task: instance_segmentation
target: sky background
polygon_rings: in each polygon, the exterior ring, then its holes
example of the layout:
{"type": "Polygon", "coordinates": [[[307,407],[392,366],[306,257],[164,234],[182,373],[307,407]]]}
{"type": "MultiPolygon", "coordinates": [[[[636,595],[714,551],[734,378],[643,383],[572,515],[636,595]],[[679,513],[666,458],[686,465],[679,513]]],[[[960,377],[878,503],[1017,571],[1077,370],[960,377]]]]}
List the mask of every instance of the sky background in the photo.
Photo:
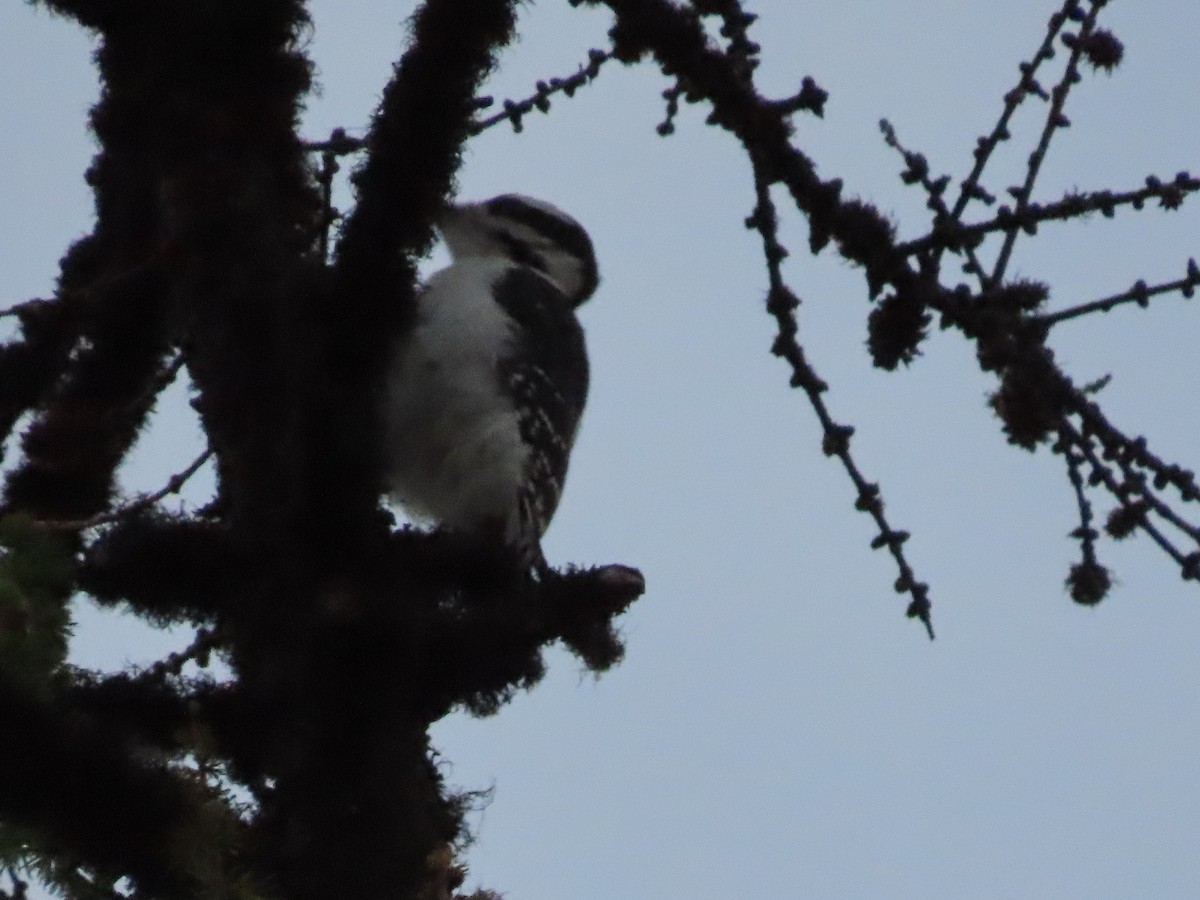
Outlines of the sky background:
{"type": "MultiPolygon", "coordinates": [[[[880,481],[893,526],[910,531],[909,558],[932,592],[937,642],[904,617],[891,558],[867,548],[873,531],[839,465],[820,454],[820,426],[773,356],[760,245],[740,224],[755,204],[752,182],[735,141],[703,124],[704,107],[684,107],[674,138],[656,136],[667,81],[652,68],[607,66],[595,85],[527,120],[524,134],[496,127],[471,143],[459,183],[468,200],[516,190],[551,200],[582,220],[595,239],[604,283],[584,310],[594,383],[564,500],[544,545],[551,562],[637,564],[647,576],[647,593],[621,621],[628,659],[598,681],[555,648],[546,681],[486,721],[454,715],[435,727],[448,780],[466,789],[495,789],[490,805],[475,816],[468,885],[493,887],[514,900],[729,897],[1054,898],[1195,897],[1200,878],[1200,595],[1145,538],[1101,547],[1118,585],[1098,609],[1077,607],[1064,592],[1077,513],[1060,457],[1009,448],[984,401],[993,385],[958,334],[935,334],[910,370],[874,372],[864,351],[866,298],[862,275],[829,253],[810,257],[804,221],[785,214],[786,276],[801,296],[800,333],[835,417],[858,428],[853,447],[867,478],[880,481]]],[[[809,74],[830,93],[824,120],[798,116],[796,141],[820,168],[897,220],[903,238],[925,229],[924,196],[898,179],[902,164],[877,133],[881,116],[938,171],[964,177],[977,136],[989,130],[1058,0],[759,1],[760,86],[785,97],[809,74]]],[[[89,228],[92,205],[82,174],[94,149],[84,119],[97,90],[88,37],[72,24],[12,1],[0,5],[0,306],[50,292],[61,251],[89,228]]],[[[1070,189],[1136,189],[1147,175],[1199,169],[1200,3],[1118,0],[1102,19],[1126,45],[1126,60],[1113,76],[1089,76],[1073,93],[1038,193],[1046,201],[1070,189]]],[[[1078,383],[1113,374],[1101,400],[1121,427],[1148,434],[1160,455],[1195,466],[1199,307],[1176,296],[1056,328],[1052,345],[1078,383]]],[[[1175,213],[1119,211],[1115,219],[1049,225],[1019,244],[1010,272],[1051,283],[1053,309],[1182,275],[1188,256],[1200,256],[1200,202],[1175,213]]],[[[338,125],[360,135],[405,40],[409,2],[317,0],[310,42],[321,90],[311,98],[305,132],[316,140],[338,125]]],[[[605,40],[609,15],[544,0],[523,7],[521,37],[486,90],[498,98],[527,96],[536,79],[568,74],[605,40]]],[[[123,473],[128,491],[157,489],[204,447],[178,384],[123,473]]],[[[83,665],[109,666],[152,659],[178,642],[82,606],[72,657],[83,665]]],[[[1018,180],[1045,109],[1028,103],[986,184],[997,194],[1018,180]]],[[[184,495],[197,504],[212,486],[204,471],[184,495]]]]}

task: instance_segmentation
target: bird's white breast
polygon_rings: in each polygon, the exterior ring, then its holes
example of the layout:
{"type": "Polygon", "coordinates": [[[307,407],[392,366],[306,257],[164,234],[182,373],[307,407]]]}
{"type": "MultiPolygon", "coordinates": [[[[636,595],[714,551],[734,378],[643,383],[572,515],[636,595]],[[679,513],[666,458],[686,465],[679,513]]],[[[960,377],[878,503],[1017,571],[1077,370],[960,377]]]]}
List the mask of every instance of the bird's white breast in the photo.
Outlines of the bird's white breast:
{"type": "Polygon", "coordinates": [[[519,433],[517,416],[497,377],[498,362],[513,351],[514,325],[492,296],[492,285],[512,263],[497,258],[465,258],[434,274],[420,295],[416,326],[396,346],[387,381],[384,414],[386,434],[385,466],[389,494],[415,516],[457,528],[478,528],[492,518],[511,539],[520,525],[515,519],[517,492],[525,473],[528,451],[519,433]]]}

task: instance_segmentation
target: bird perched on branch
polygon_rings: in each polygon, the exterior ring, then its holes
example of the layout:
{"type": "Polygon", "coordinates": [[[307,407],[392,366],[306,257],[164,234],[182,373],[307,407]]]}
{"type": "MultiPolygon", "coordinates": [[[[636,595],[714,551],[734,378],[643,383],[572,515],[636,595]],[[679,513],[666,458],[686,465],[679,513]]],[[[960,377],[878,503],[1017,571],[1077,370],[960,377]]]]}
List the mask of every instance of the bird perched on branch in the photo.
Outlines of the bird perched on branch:
{"type": "Polygon", "coordinates": [[[583,333],[574,311],[597,289],[598,275],[592,241],[578,222],[551,204],[518,194],[506,194],[486,201],[448,207],[437,223],[452,256],[452,264],[434,274],[419,294],[415,326],[398,342],[388,369],[384,411],[386,435],[385,468],[388,494],[416,517],[453,530],[496,540],[514,551],[523,568],[546,569],[539,542],[558,505],[588,389],[589,369],[583,333]]]}

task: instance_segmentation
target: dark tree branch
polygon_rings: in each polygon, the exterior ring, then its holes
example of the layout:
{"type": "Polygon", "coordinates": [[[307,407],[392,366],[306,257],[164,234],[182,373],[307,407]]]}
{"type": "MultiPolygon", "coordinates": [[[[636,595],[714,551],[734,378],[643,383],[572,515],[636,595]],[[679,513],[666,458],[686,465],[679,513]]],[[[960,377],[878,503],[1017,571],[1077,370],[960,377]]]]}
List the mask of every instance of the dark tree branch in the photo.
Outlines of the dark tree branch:
{"type": "Polygon", "coordinates": [[[14,317],[27,315],[29,311],[42,307],[52,302],[52,301],[40,298],[35,298],[30,300],[17,303],[10,307],[0,310],[0,318],[14,317]]]}
{"type": "Polygon", "coordinates": [[[1107,312],[1118,306],[1129,303],[1134,303],[1142,308],[1148,307],[1151,297],[1179,292],[1185,298],[1190,299],[1200,285],[1200,268],[1194,259],[1189,259],[1184,278],[1151,286],[1140,280],[1128,290],[1094,301],[1082,304],[1052,313],[1043,314],[1036,319],[1044,328],[1049,328],[1062,322],[1099,312],[1107,312]]]}
{"type": "Polygon", "coordinates": [[[754,213],[746,223],[761,234],[769,281],[767,309],[776,320],[779,330],[771,351],[788,361],[792,368],[792,385],[804,391],[824,430],[823,449],[826,455],[838,457],[857,491],[856,508],[871,515],[880,532],[871,544],[875,550],[886,546],[893,557],[900,573],[895,585],[897,592],[911,594],[908,616],[919,618],[924,625],[930,638],[934,639],[928,586],[917,579],[902,549],[909,534],[893,529],[887,521],[878,485],[870,482],[862,475],[850,452],[850,439],[854,431],[852,427],[836,423],[828,411],[823,395],[829,386],[815,374],[798,342],[795,311],[800,301],[783,280],[780,263],[789,254],[777,238],[777,215],[767,183],[755,169],[757,202],[754,213]]]}
{"type": "Polygon", "coordinates": [[[1084,457],[1073,448],[1074,434],[1064,427],[1060,432],[1061,449],[1068,467],[1068,477],[1076,497],[1080,526],[1072,532],[1071,536],[1079,541],[1081,554],[1080,562],[1072,566],[1067,581],[1072,599],[1083,605],[1094,605],[1104,599],[1111,584],[1111,575],[1097,560],[1095,546],[1099,533],[1093,526],[1093,513],[1091,504],[1088,500],[1080,467],[1084,457]]]}
{"type": "Polygon", "coordinates": [[[1090,480],[1104,485],[1109,494],[1117,498],[1120,503],[1132,513],[1137,527],[1144,531],[1157,545],[1181,567],[1184,577],[1200,580],[1200,572],[1194,571],[1195,554],[1185,554],[1174,545],[1161,530],[1146,518],[1144,505],[1137,499],[1130,499],[1130,492],[1127,487],[1116,479],[1109,466],[1104,463],[1088,439],[1068,424],[1063,427],[1073,446],[1079,449],[1088,462],[1091,470],[1090,480]]]}
{"type": "MultiPolygon", "coordinates": [[[[816,176],[814,163],[790,143],[791,128],[786,109],[759,96],[752,85],[752,68],[710,47],[697,17],[662,0],[586,0],[593,5],[607,4],[618,17],[611,34],[616,57],[629,64],[648,52],[653,53],[664,70],[714,105],[709,122],[733,132],[745,147],[755,169],[760,201],[756,216],[771,209],[768,192],[771,183],[785,182],[796,204],[810,219],[810,246],[815,253],[834,237],[843,255],[865,267],[873,295],[889,280],[904,292],[926,292],[921,279],[896,253],[891,226],[871,206],[840,200],[841,182],[823,182],[816,176]]],[[[808,364],[794,339],[795,327],[792,311],[798,301],[790,291],[774,282],[767,306],[780,323],[781,335],[773,350],[793,363],[793,385],[804,387],[826,433],[826,453],[838,456],[858,491],[857,507],[872,514],[881,528],[879,546],[887,546],[901,569],[895,588],[912,596],[907,614],[922,619],[930,633],[928,587],[916,579],[900,548],[908,534],[891,530],[883,516],[877,487],[863,478],[848,454],[849,429],[832,421],[819,394],[826,388],[808,364]]],[[[778,263],[782,249],[773,238],[763,236],[768,266],[778,263]]]]}
{"type": "MultiPolygon", "coordinates": [[[[214,445],[223,451],[223,474],[240,524],[269,517],[279,500],[267,487],[261,513],[247,514],[254,476],[287,468],[253,463],[254,452],[287,430],[271,426],[271,401],[259,402],[273,382],[254,377],[272,370],[271,327],[252,327],[273,290],[292,294],[280,281],[281,259],[295,259],[307,249],[295,239],[310,210],[305,162],[293,135],[299,94],[307,87],[307,64],[287,49],[302,15],[299,4],[274,0],[258,4],[108,4],[87,23],[102,30],[97,58],[105,88],[92,120],[102,148],[90,174],[98,210],[96,235],[65,266],[60,293],[90,294],[89,305],[101,304],[85,334],[89,342],[43,416],[44,447],[35,428],[26,437],[27,472],[48,474],[40,482],[18,470],[8,478],[8,505],[44,518],[86,518],[107,506],[112,470],[125,453],[161,382],[162,356],[179,329],[187,330],[188,363],[202,392],[200,408],[214,445]],[[94,291],[117,273],[137,270],[148,259],[164,260],[130,283],[94,291]],[[86,482],[63,479],[63,454],[79,453],[86,482]],[[212,64],[215,46],[221,46],[221,65],[212,64]]],[[[212,821],[196,824],[219,808],[169,772],[137,763],[137,746],[115,721],[80,747],[72,708],[60,701],[24,710],[27,725],[17,724],[45,757],[57,754],[75,774],[25,789],[70,798],[81,824],[80,806],[96,817],[95,829],[127,821],[139,859],[125,859],[89,832],[64,832],[53,822],[38,823],[55,851],[131,875],[137,890],[158,896],[195,896],[198,888],[188,873],[166,870],[171,862],[184,866],[191,853],[233,852],[231,846],[213,845],[212,821]],[[115,796],[89,799],[90,794],[112,790],[115,796]],[[72,789],[70,779],[83,779],[87,788],[72,789]]],[[[219,864],[208,873],[221,881],[219,864]]]]}
{"type": "Polygon", "coordinates": [[[52,705],[37,702],[0,679],[0,756],[0,803],[6,821],[36,829],[101,868],[127,873],[142,891],[162,898],[190,898],[199,886],[180,865],[175,841],[187,841],[197,827],[193,805],[182,782],[170,772],[130,761],[114,734],[52,705]]]}
{"type": "Polygon", "coordinates": [[[42,401],[67,364],[70,350],[77,338],[81,324],[77,310],[68,309],[67,305],[54,299],[28,301],[13,308],[12,313],[18,316],[23,336],[0,347],[0,441],[6,441],[19,417],[42,401]]]}
{"type": "Polygon", "coordinates": [[[372,304],[384,304],[389,310],[396,302],[397,285],[411,293],[415,278],[414,259],[425,253],[432,242],[432,222],[450,191],[462,144],[470,134],[478,84],[493,67],[495,50],[510,40],[515,23],[512,3],[499,0],[430,0],[413,19],[413,43],[399,63],[365,139],[369,157],[352,178],[359,195],[354,212],[347,217],[336,258],[337,275],[351,288],[369,290],[372,304]]]}
{"type": "MultiPolygon", "coordinates": [[[[1068,41],[1068,36],[1064,35],[1064,41],[1069,44],[1071,51],[1067,65],[1060,81],[1051,91],[1051,102],[1039,142],[1030,157],[1024,182],[1015,193],[1017,204],[1015,215],[1020,220],[1031,201],[1034,186],[1054,135],[1059,129],[1068,127],[1070,123],[1063,111],[1068,96],[1074,84],[1080,80],[1078,69],[1088,38],[1095,27],[1096,19],[1107,0],[1090,0],[1091,8],[1083,19],[1078,36],[1068,41]]],[[[1017,238],[1020,233],[1019,229],[1011,229],[1006,232],[1004,241],[991,274],[991,284],[1000,283],[1003,279],[1017,238]]],[[[1077,4],[1072,6],[1073,11],[1078,8],[1077,4]]]]}
{"type": "Polygon", "coordinates": [[[223,612],[250,603],[251,587],[261,576],[249,555],[223,523],[167,515],[148,509],[138,515],[119,520],[88,547],[77,574],[79,585],[102,605],[128,604],[135,612],[155,622],[214,622],[223,612]]]}
{"type": "Polygon", "coordinates": [[[338,469],[323,471],[314,483],[332,492],[321,501],[334,521],[376,506],[379,494],[378,413],[374,399],[391,343],[409,326],[413,314],[417,259],[428,251],[433,239],[432,223],[451,192],[463,145],[470,133],[479,84],[494,65],[496,52],[513,37],[515,0],[430,0],[419,9],[411,23],[412,42],[395,69],[365,139],[368,154],[351,178],[357,194],[355,209],[345,219],[336,248],[332,275],[334,288],[340,296],[354,299],[322,324],[328,354],[319,369],[337,378],[323,390],[338,399],[323,410],[335,423],[324,430],[338,443],[315,457],[335,461],[338,469]]]}
{"type": "MultiPolygon", "coordinates": [[[[945,203],[944,194],[951,177],[944,175],[935,179],[931,177],[928,162],[924,155],[911,151],[901,143],[894,127],[888,120],[884,119],[879,124],[887,145],[898,151],[905,161],[906,169],[900,176],[905,184],[919,183],[928,195],[926,205],[934,214],[933,233],[955,221],[956,217],[945,203]]],[[[967,258],[963,268],[965,272],[978,275],[986,288],[988,279],[975,251],[975,246],[969,242],[962,242],[961,247],[967,258]]],[[[914,245],[900,245],[899,250],[907,255],[914,255],[928,248],[914,245]]],[[[944,248],[937,246],[939,251],[944,248]]]]}
{"type": "MultiPolygon", "coordinates": [[[[1017,211],[1002,206],[991,220],[965,225],[943,218],[936,219],[931,233],[919,239],[899,245],[898,251],[906,255],[922,254],[934,248],[972,251],[988,234],[999,233],[1008,235],[1017,230],[1035,235],[1041,222],[1075,220],[1098,211],[1106,217],[1112,217],[1118,207],[1127,205],[1140,211],[1147,200],[1158,199],[1161,207],[1168,210],[1178,209],[1188,195],[1200,190],[1200,180],[1182,172],[1166,183],[1154,176],[1147,177],[1145,187],[1127,192],[1100,191],[1085,193],[1072,193],[1053,203],[1041,204],[1030,202],[1019,205],[1017,211]]],[[[984,286],[997,283],[990,275],[981,280],[984,286]]]]}
{"type": "Polygon", "coordinates": [[[19,415],[39,404],[42,408],[23,438],[24,463],[9,475],[3,506],[43,517],[85,517],[105,507],[112,492],[115,467],[136,436],[155,398],[149,390],[168,348],[162,268],[152,265],[116,266],[117,272],[99,274],[96,253],[103,238],[87,238],[65,257],[59,297],[23,307],[18,313],[25,337],[0,349],[0,422],[6,435],[19,415]],[[69,351],[82,339],[87,347],[72,359],[69,351]]]}
{"type": "MultiPolygon", "coordinates": [[[[1083,59],[1097,68],[1110,68],[1120,60],[1120,43],[1094,25],[1103,2],[1096,0],[1086,14],[1078,2],[1066,2],[1048,26],[1046,38],[1032,62],[1022,66],[1022,82],[1008,95],[999,125],[977,150],[975,166],[948,220],[935,208],[935,227],[952,234],[968,201],[980,195],[979,179],[995,145],[1007,137],[1007,122],[1020,99],[1032,92],[1051,101],[1047,121],[1021,187],[1012,189],[1019,205],[982,229],[1003,234],[1005,245],[992,275],[973,265],[984,289],[977,297],[963,284],[950,289],[937,282],[939,252],[922,254],[918,272],[904,258],[915,249],[941,251],[939,238],[921,245],[897,246],[892,225],[868,204],[841,198],[841,182],[819,180],[812,162],[790,143],[791,129],[781,109],[754,91],[751,65],[710,45],[696,13],[661,0],[582,0],[611,8],[617,20],[611,32],[616,58],[632,64],[648,53],[692,96],[712,103],[709,123],[732,132],[746,148],[762,183],[783,182],[810,224],[810,246],[814,254],[833,240],[843,256],[864,269],[869,295],[875,299],[889,284],[894,290],[883,297],[869,318],[870,348],[877,365],[889,369],[916,359],[932,311],[940,313],[943,327],[955,327],[977,343],[981,368],[998,373],[1002,385],[991,401],[1011,441],[1030,450],[1050,440],[1070,414],[1077,414],[1117,452],[1129,452],[1159,479],[1178,486],[1186,499],[1195,489],[1190,473],[1149,456],[1121,434],[1056,365],[1052,351],[1045,346],[1046,324],[1033,314],[1046,297],[1045,288],[1032,283],[1003,284],[1003,274],[1017,231],[1036,228],[1039,218],[1070,218],[1111,207],[1117,195],[1098,193],[1089,198],[1069,197],[1053,208],[1031,207],[1030,194],[1053,134],[1067,123],[1061,110],[1083,59]],[[1032,76],[1040,62],[1053,56],[1053,45],[1067,20],[1081,21],[1080,33],[1063,38],[1073,52],[1060,82],[1048,96],[1032,76]]],[[[1145,189],[1121,198],[1135,206],[1156,195],[1166,208],[1174,208],[1195,185],[1185,172],[1172,185],[1149,180],[1145,189]]],[[[796,301],[779,295],[771,302],[786,305],[796,301]]],[[[925,182],[910,166],[910,180],[925,182]]],[[[934,181],[925,190],[933,197],[934,181]]]]}
{"type": "Polygon", "coordinates": [[[108,512],[96,515],[88,519],[70,520],[52,520],[39,523],[40,525],[58,530],[78,531],[99,526],[135,516],[151,508],[171,494],[178,494],[187,482],[212,456],[212,448],[206,448],[183,470],[171,476],[162,488],[108,512]]]}
{"type": "Polygon", "coordinates": [[[1062,29],[1079,8],[1079,0],[1064,0],[1061,9],[1050,17],[1044,39],[1031,60],[1020,64],[1021,78],[1018,84],[1005,95],[1003,111],[989,135],[978,139],[974,153],[974,166],[961,186],[960,193],[951,212],[951,219],[958,222],[970,201],[981,198],[980,179],[994,152],[1001,142],[1006,141],[1011,137],[1009,127],[1016,110],[1028,96],[1033,95],[1048,101],[1048,96],[1035,77],[1042,63],[1053,58],[1055,54],[1054,46],[1062,29]]]}
{"type": "MultiPolygon", "coordinates": [[[[515,133],[523,131],[523,117],[535,109],[546,114],[551,109],[550,97],[560,93],[569,98],[573,96],[579,88],[588,85],[598,76],[602,66],[612,58],[611,52],[593,49],[588,52],[588,62],[580,66],[575,73],[564,78],[556,77],[537,82],[534,93],[530,96],[519,100],[506,99],[501,103],[502,111],[474,122],[471,127],[471,134],[478,134],[504,121],[510,122],[515,133]]],[[[478,102],[483,109],[492,104],[492,98],[480,98],[478,102]]]]}
{"type": "MultiPolygon", "coordinates": [[[[426,252],[467,138],[506,120],[520,131],[522,117],[591,82],[610,58],[631,64],[651,55],[670,80],[661,135],[673,130],[680,101],[711,104],[710,122],[738,139],[754,172],[756,209],[746,223],[761,235],[778,354],[822,425],[824,453],[838,458],[899,573],[895,586],[932,635],[928,593],[902,551],[908,534],[889,525],[878,486],[865,479],[849,451],[853,427],[834,421],[796,331],[797,296],[785,282],[772,186],[783,185],[808,222],[813,253],[829,245],[864,271],[871,300],[867,343],[875,365],[889,369],[915,361],[934,315],[975,343],[981,367],[1001,383],[990,402],[1012,444],[1062,453],[1078,510],[1080,557],[1067,582],[1076,601],[1098,602],[1112,580],[1097,560],[1093,490],[1116,499],[1106,527],[1115,539],[1140,528],[1177,562],[1185,578],[1200,578],[1200,530],[1171,504],[1200,500],[1195,477],[1113,426],[1092,396],[1063,373],[1045,339],[1053,324],[1175,290],[1190,297],[1200,280],[1194,261],[1183,279],[1044,314],[1047,287],[1003,278],[1019,231],[1152,200],[1171,210],[1200,185],[1186,173],[1122,194],[1100,191],[1037,205],[1030,196],[1082,62],[1108,69],[1120,59],[1120,42],[1095,26],[1103,0],[1067,0],[1052,18],[951,207],[941,178],[884,123],[885,138],[905,159],[904,181],[923,188],[934,220],[929,235],[898,245],[892,223],[866,202],[847,198],[794,143],[791,118],[801,110],[820,115],[826,94],[807,77],[795,97],[765,98],[754,84],[760,54],[741,0],[572,0],[613,10],[612,51],[592,50],[585,66],[480,120],[480,83],[513,33],[515,0],[427,0],[412,19],[412,38],[363,141],[335,131],[327,141],[303,145],[295,129],[311,69],[296,40],[306,20],[303,0],[183,2],[41,0],[99,32],[103,96],[92,117],[101,148],[89,175],[97,196],[97,229],[65,257],[56,297],[0,311],[21,321],[22,336],[0,348],[0,427],[33,409],[23,462],[8,478],[4,506],[76,531],[106,525],[64,552],[65,581],[158,624],[185,622],[197,629],[192,645],[139,671],[102,675],[46,666],[32,695],[0,680],[0,807],[6,819],[36,829],[82,881],[89,870],[128,873],[141,896],[223,895],[242,877],[255,893],[300,898],[446,898],[462,879],[449,850],[462,836],[462,803],[446,790],[429,748],[428,725],[456,706],[486,715],[543,675],[543,647],[560,640],[595,672],[616,664],[624,650],[612,623],[645,588],[639,572],[620,565],[515,578],[506,562],[458,534],[393,531],[379,505],[377,390],[392,343],[412,321],[416,260],[426,252]],[[185,355],[220,481],[219,502],[200,516],[168,516],[152,508],[209,459],[209,450],[155,493],[112,511],[113,472],[185,355]],[[1031,94],[1048,102],[1048,119],[1014,200],[985,222],[962,224],[970,201],[995,202],[980,180],[1016,109],[1031,94]],[[358,200],[331,252],[332,188],[341,155],[368,150],[353,178],[358,200]],[[1034,77],[1061,38],[1072,51],[1060,83],[1048,94],[1034,77]],[[944,250],[963,252],[980,290],[940,281],[944,250]],[[181,675],[215,651],[232,667],[228,685],[181,675]],[[986,272],[974,249],[992,233],[1004,237],[994,271],[986,272]],[[211,777],[252,792],[249,808],[209,789],[211,777]],[[202,878],[180,845],[216,854],[202,878]]],[[[24,562],[17,547],[4,547],[4,563],[24,562]]],[[[70,590],[58,586],[50,604],[65,604],[70,590]]]]}

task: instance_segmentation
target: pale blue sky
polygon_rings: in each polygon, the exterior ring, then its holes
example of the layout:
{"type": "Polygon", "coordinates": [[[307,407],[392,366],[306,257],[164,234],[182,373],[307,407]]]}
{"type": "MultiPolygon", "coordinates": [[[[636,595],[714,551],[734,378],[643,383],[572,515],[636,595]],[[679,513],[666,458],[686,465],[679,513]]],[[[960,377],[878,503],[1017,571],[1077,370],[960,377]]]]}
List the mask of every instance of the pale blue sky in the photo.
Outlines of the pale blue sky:
{"type": "MultiPolygon", "coordinates": [[[[551,651],[549,678],[490,720],[448,719],[435,732],[453,783],[496,790],[470,854],[471,880],[519,900],[773,896],[833,898],[1188,898],[1200,883],[1200,655],[1200,596],[1144,538],[1101,551],[1120,583],[1098,609],[1077,608],[1063,591],[1076,509],[1058,457],[1009,449],[983,400],[991,385],[958,335],[935,335],[912,370],[888,376],[871,369],[863,348],[867,302],[860,274],[834,258],[808,256],[804,223],[786,219],[787,276],[802,298],[801,333],[836,417],[858,427],[855,450],[867,477],[881,482],[894,526],[911,531],[910,559],[932,589],[937,643],[904,618],[889,559],[868,549],[872,531],[838,465],[821,455],[817,422],[772,356],[759,245],[740,225],[755,196],[733,139],[703,126],[704,109],[684,107],[673,139],[655,136],[666,81],[653,70],[608,67],[594,86],[528,120],[523,136],[499,127],[473,142],[460,178],[464,198],[517,190],[549,199],[576,215],[594,234],[604,283],[584,311],[595,385],[564,501],[545,546],[552,562],[624,562],[644,569],[649,591],[623,620],[628,660],[596,682],[567,654],[551,651]]],[[[797,140],[826,174],[896,217],[906,237],[924,227],[923,196],[899,183],[900,161],[877,136],[882,116],[938,170],[961,177],[1057,0],[761,2],[754,37],[764,45],[761,84],[783,96],[810,74],[831,94],[824,120],[798,118],[797,140]]],[[[84,115],[96,91],[85,38],[69,24],[10,2],[0,7],[1,305],[49,291],[62,248],[89,227],[84,115]]],[[[1104,18],[1127,46],[1124,66],[1079,85],[1044,173],[1044,200],[1070,188],[1137,188],[1148,173],[1199,172],[1200,5],[1172,0],[1116,0],[1104,18]]],[[[1176,297],[1055,330],[1058,356],[1080,382],[1114,374],[1103,398],[1121,425],[1148,433],[1162,454],[1195,465],[1198,307],[1176,297]]],[[[1200,203],[1176,213],[1120,211],[1115,219],[1045,227],[1037,240],[1020,243],[1012,271],[1051,282],[1055,307],[1182,275],[1188,256],[1200,256],[1200,203]]],[[[319,0],[311,44],[323,91],[310,102],[310,136],[364,125],[406,33],[399,25],[411,2],[319,0]]],[[[569,73],[606,35],[608,16],[545,0],[524,7],[525,30],[488,92],[522,97],[536,79],[569,73]]],[[[129,489],[155,488],[203,447],[178,390],[127,470],[129,489]]],[[[162,643],[85,612],[74,651],[88,665],[147,659],[162,643]]],[[[998,193],[1017,178],[1043,110],[1031,104],[989,185],[998,193]]]]}

